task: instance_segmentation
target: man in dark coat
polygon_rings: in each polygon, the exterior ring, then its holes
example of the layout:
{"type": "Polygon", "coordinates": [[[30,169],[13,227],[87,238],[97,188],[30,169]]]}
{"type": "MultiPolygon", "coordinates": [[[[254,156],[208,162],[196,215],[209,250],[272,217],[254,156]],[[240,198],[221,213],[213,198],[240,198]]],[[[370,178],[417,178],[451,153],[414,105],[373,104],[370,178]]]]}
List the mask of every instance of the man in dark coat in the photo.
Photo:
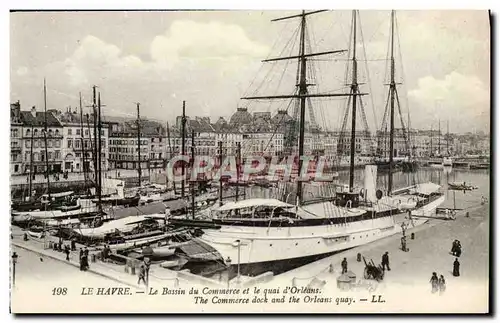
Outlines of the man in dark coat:
{"type": "Polygon", "coordinates": [[[347,266],[348,266],[346,258],[345,257],[341,263],[342,270],[342,274],[343,274],[347,272],[347,266]]]}
{"type": "Polygon", "coordinates": [[[389,264],[389,256],[388,252],[384,252],[386,253],[382,256],[382,267],[384,271],[387,266],[387,270],[389,271],[391,270],[389,264]]]}
{"type": "Polygon", "coordinates": [[[439,287],[439,280],[436,272],[433,272],[432,276],[430,280],[430,281],[432,288],[431,292],[434,293],[436,293],[438,291],[439,287]]]}
{"type": "Polygon", "coordinates": [[[462,252],[461,245],[461,244],[459,240],[457,240],[456,245],[455,255],[456,257],[460,257],[462,252]]]}
{"type": "Polygon", "coordinates": [[[458,260],[458,258],[456,258],[453,264],[453,276],[458,277],[460,276],[460,264],[458,260]]]}

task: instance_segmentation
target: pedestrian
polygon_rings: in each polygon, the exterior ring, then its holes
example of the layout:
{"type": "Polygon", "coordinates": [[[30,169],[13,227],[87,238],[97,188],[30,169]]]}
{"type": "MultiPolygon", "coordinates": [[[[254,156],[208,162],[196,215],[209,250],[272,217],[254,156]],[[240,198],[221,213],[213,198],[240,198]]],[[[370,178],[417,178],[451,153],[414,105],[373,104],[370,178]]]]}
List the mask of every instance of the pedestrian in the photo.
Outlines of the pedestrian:
{"type": "Polygon", "coordinates": [[[388,271],[390,271],[391,270],[389,264],[389,253],[386,251],[384,255],[382,257],[382,269],[385,270],[386,266],[388,271]]]}
{"type": "Polygon", "coordinates": [[[151,263],[150,259],[146,257],[144,260],[145,272],[146,280],[149,284],[149,272],[151,263]]]}
{"type": "Polygon", "coordinates": [[[84,253],[81,247],[80,249],[79,258],[80,270],[83,271],[84,271],[84,263],[83,259],[84,257],[84,253]]]}
{"type": "Polygon", "coordinates": [[[348,264],[346,259],[345,257],[341,263],[342,270],[342,274],[343,274],[347,272],[348,264]]]}
{"type": "Polygon", "coordinates": [[[69,258],[70,251],[69,246],[66,245],[65,247],[66,261],[67,261],[71,260],[69,258]]]}
{"type": "Polygon", "coordinates": [[[406,252],[407,251],[406,244],[406,238],[404,235],[401,239],[401,249],[406,252]]]}
{"type": "Polygon", "coordinates": [[[438,282],[439,290],[441,296],[445,291],[446,289],[446,283],[445,279],[443,275],[440,275],[438,282]]]}
{"type": "Polygon", "coordinates": [[[139,273],[138,285],[140,285],[141,280],[143,281],[146,286],[147,284],[147,283],[145,279],[146,273],[145,266],[143,265],[141,265],[139,273]]]}
{"type": "Polygon", "coordinates": [[[430,281],[432,288],[431,292],[434,293],[436,293],[438,291],[439,287],[439,280],[436,272],[433,272],[430,281]]]}
{"type": "Polygon", "coordinates": [[[462,252],[462,249],[461,244],[459,240],[457,240],[456,250],[455,255],[456,257],[460,257],[462,252]]]}
{"type": "Polygon", "coordinates": [[[451,252],[453,256],[456,256],[457,244],[457,240],[454,240],[452,244],[452,247],[451,252]]]}
{"type": "Polygon", "coordinates": [[[460,261],[459,263],[458,258],[456,258],[453,264],[453,276],[458,277],[460,276],[460,261]]]}

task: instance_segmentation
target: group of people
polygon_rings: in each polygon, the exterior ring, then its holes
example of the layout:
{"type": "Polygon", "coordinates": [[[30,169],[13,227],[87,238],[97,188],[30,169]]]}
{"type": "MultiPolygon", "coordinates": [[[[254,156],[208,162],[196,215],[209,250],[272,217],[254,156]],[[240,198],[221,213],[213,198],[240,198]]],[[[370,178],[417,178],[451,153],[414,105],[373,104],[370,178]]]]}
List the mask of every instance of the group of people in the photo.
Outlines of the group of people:
{"type": "Polygon", "coordinates": [[[452,255],[456,257],[460,257],[461,253],[462,253],[462,249],[461,242],[458,240],[454,240],[452,244],[452,248],[451,251],[452,255]]]}
{"type": "Polygon", "coordinates": [[[80,249],[79,259],[80,263],[80,269],[81,271],[85,271],[88,270],[89,266],[88,255],[89,257],[89,252],[87,248],[83,249],[80,249]]]}
{"type": "Polygon", "coordinates": [[[442,275],[440,275],[439,279],[436,272],[433,272],[430,281],[432,288],[431,292],[434,293],[435,293],[439,291],[440,295],[446,290],[446,282],[444,276],[442,275]]]}

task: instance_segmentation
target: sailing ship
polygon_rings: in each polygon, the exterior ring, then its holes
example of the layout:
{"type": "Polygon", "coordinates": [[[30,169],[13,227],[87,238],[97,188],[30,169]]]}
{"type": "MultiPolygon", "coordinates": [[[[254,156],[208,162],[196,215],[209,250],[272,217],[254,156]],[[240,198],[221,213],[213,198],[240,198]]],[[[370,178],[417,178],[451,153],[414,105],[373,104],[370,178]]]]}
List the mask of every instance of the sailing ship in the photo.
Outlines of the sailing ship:
{"type": "MultiPolygon", "coordinates": [[[[301,157],[304,153],[304,124],[307,99],[314,97],[349,97],[352,104],[352,112],[350,175],[348,190],[339,191],[323,200],[303,201],[303,182],[296,181],[296,204],[291,204],[275,199],[248,199],[223,205],[213,212],[213,223],[221,228],[206,228],[203,235],[192,240],[218,254],[227,266],[237,266],[240,273],[252,275],[271,270],[278,272],[283,269],[282,264],[289,266],[296,262],[312,261],[344,250],[369,243],[402,231],[401,225],[415,226],[425,222],[434,214],[436,209],[444,200],[444,196],[439,191],[440,186],[432,183],[418,184],[393,192],[392,171],[388,173],[389,181],[387,193],[376,189],[377,167],[369,164],[365,169],[365,187],[360,190],[354,190],[354,157],[356,133],[356,101],[362,95],[357,80],[356,33],[356,22],[359,14],[355,10],[352,15],[353,45],[351,61],[353,65],[353,77],[349,93],[310,94],[308,90],[307,73],[307,64],[309,57],[340,53],[345,51],[331,51],[320,53],[306,53],[306,28],[308,16],[325,10],[300,13],[299,14],[273,20],[300,19],[300,47],[298,55],[272,59],[265,61],[298,59],[298,84],[295,94],[270,96],[246,97],[242,99],[282,99],[287,98],[298,101],[300,112],[298,152],[301,157]]],[[[390,171],[393,166],[394,103],[396,92],[396,83],[394,79],[394,28],[395,12],[391,16],[391,83],[389,89],[391,113],[391,128],[390,171]]],[[[299,171],[304,166],[299,162],[299,171]]]]}

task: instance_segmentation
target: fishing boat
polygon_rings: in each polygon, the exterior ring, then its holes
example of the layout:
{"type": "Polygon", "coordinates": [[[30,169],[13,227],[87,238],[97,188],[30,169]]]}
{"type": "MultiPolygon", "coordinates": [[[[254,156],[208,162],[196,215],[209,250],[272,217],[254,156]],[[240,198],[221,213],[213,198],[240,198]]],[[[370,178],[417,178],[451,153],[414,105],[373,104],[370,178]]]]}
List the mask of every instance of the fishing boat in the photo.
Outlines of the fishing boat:
{"type": "MultiPolygon", "coordinates": [[[[348,249],[369,243],[401,232],[403,225],[414,226],[422,224],[434,215],[437,207],[444,202],[444,196],[440,191],[440,186],[432,183],[420,183],[396,190],[392,188],[393,148],[394,139],[392,135],[389,162],[389,184],[386,192],[376,189],[377,165],[369,165],[365,167],[364,188],[354,189],[355,113],[352,113],[350,175],[348,190],[339,190],[335,195],[321,200],[305,201],[302,195],[303,189],[303,181],[296,181],[296,203],[292,204],[276,199],[248,199],[223,205],[212,212],[213,223],[221,228],[205,228],[203,236],[193,239],[193,244],[206,246],[204,256],[216,254],[228,266],[237,266],[242,274],[249,275],[258,274],[269,270],[280,272],[284,267],[311,261],[348,249]]],[[[315,12],[302,12],[302,14],[276,19],[280,20],[296,18],[300,19],[299,31],[301,48],[298,56],[291,57],[299,60],[298,93],[293,95],[247,97],[243,99],[278,99],[289,98],[297,100],[300,107],[300,120],[304,120],[307,99],[311,97],[320,97],[343,96],[350,97],[355,112],[357,99],[361,96],[355,70],[349,94],[309,94],[306,70],[307,57],[320,55],[326,53],[306,53],[306,18],[315,12]]],[[[299,130],[298,151],[301,157],[304,153],[304,123],[300,122],[298,126],[299,130]]],[[[396,92],[396,83],[392,72],[389,95],[393,114],[396,92]]],[[[355,40],[358,12],[353,10],[353,24],[352,29],[355,40]]],[[[394,40],[395,11],[391,15],[392,45],[394,40]]],[[[391,50],[392,69],[394,69],[393,44],[391,50]]],[[[355,51],[353,51],[352,61],[356,67],[355,51]]],[[[330,51],[325,54],[337,53],[339,51],[330,51]]],[[[356,40],[352,47],[356,49],[356,40]]],[[[391,121],[391,129],[395,125],[391,121]]]]}
{"type": "Polygon", "coordinates": [[[478,189],[478,187],[470,184],[468,184],[465,182],[450,182],[452,183],[448,183],[448,185],[449,189],[454,190],[473,190],[478,189]]]}

